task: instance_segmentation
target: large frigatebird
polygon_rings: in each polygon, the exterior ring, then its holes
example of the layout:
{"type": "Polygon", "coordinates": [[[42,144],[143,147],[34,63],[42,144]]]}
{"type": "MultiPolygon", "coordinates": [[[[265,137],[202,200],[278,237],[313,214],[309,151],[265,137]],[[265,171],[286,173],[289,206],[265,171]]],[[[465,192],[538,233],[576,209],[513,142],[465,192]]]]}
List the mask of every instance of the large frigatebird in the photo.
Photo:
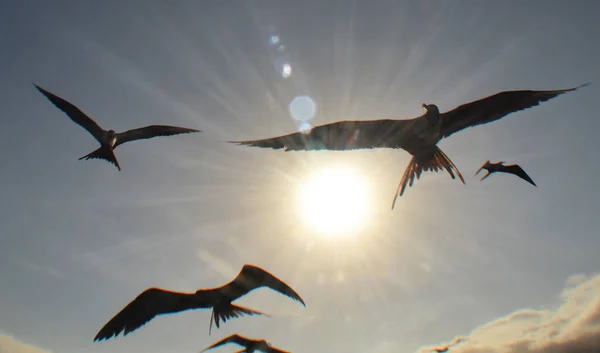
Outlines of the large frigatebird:
{"type": "Polygon", "coordinates": [[[278,348],[274,347],[267,341],[263,339],[259,340],[255,339],[251,339],[237,334],[233,334],[217,342],[201,351],[201,353],[214,348],[230,343],[236,344],[245,348],[234,353],[253,353],[256,351],[261,351],[267,353],[291,353],[288,351],[282,350],[278,348]]]}
{"type": "Polygon", "coordinates": [[[449,158],[437,145],[440,140],[466,128],[493,122],[511,113],[533,107],[564,93],[576,90],[589,84],[587,83],[576,87],[556,90],[527,90],[505,91],[459,106],[452,110],[442,113],[435,104],[421,104],[425,111],[423,115],[410,119],[393,119],[350,121],[340,121],[314,127],[307,132],[298,132],[277,137],[254,140],[228,142],[257,147],[280,149],[284,148],[284,151],[315,150],[345,150],[383,148],[404,149],[412,155],[396,191],[392,204],[392,210],[398,196],[402,196],[407,185],[412,187],[415,177],[419,179],[422,171],[431,171],[438,172],[445,169],[454,180],[457,175],[464,185],[464,180],[459,170],[449,158]]]}
{"type": "Polygon", "coordinates": [[[289,297],[305,306],[303,299],[289,286],[281,280],[265,270],[257,266],[245,264],[234,280],[220,287],[208,289],[200,289],[194,293],[175,292],[159,288],[149,288],[140,294],[111,319],[104,326],[95,336],[94,341],[98,341],[118,336],[122,331],[124,336],[136,330],[151,320],[157,315],[170,314],[193,309],[212,309],[209,332],[211,332],[213,320],[218,329],[221,319],[224,323],[229,319],[247,315],[268,315],[258,311],[232,304],[233,301],[260,287],[267,287],[289,297]]]}
{"type": "Polygon", "coordinates": [[[104,130],[91,118],[73,104],[66,100],[34,84],[34,86],[58,108],[68,115],[73,121],[85,129],[102,145],[97,149],[89,154],[78,159],[80,160],[85,159],[103,159],[113,164],[120,171],[120,166],[113,151],[116,147],[127,142],[143,139],[147,139],[159,136],[167,136],[185,133],[189,133],[202,132],[199,130],[187,128],[163,125],[153,125],[117,133],[113,130],[104,130]]]}
{"type": "Polygon", "coordinates": [[[537,187],[535,183],[527,173],[520,166],[516,164],[508,165],[502,165],[506,162],[502,161],[496,163],[492,163],[488,160],[476,171],[475,175],[479,174],[479,172],[486,168],[487,174],[482,177],[481,180],[482,181],[492,174],[498,172],[509,173],[517,176],[533,185],[537,187]]]}

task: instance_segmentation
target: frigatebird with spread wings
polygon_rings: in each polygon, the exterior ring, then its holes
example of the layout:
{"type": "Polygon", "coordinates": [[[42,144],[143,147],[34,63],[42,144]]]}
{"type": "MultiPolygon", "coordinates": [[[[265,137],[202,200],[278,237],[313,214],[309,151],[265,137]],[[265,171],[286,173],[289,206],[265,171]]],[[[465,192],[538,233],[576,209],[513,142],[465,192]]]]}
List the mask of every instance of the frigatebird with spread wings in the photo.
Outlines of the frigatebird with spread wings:
{"type": "Polygon", "coordinates": [[[120,171],[121,169],[117,159],[113,152],[116,147],[127,142],[143,139],[148,139],[159,136],[168,136],[185,133],[189,133],[202,132],[199,130],[187,128],[163,125],[153,125],[117,133],[113,130],[104,130],[91,118],[73,104],[64,99],[59,97],[35,84],[33,85],[58,108],[68,115],[71,120],[85,129],[102,145],[97,149],[89,154],[78,159],[80,160],[85,159],[103,159],[111,163],[120,171]]]}
{"type": "Polygon", "coordinates": [[[505,91],[459,106],[452,110],[441,113],[435,104],[421,104],[425,111],[423,115],[410,119],[393,119],[350,121],[341,121],[314,127],[309,132],[299,132],[266,139],[228,142],[250,146],[277,149],[284,149],[284,151],[333,150],[339,151],[344,150],[381,148],[403,149],[412,155],[396,191],[392,204],[392,210],[398,196],[402,196],[407,186],[412,186],[415,178],[419,179],[423,171],[447,171],[454,180],[457,176],[464,185],[464,180],[459,170],[449,158],[437,145],[440,140],[469,127],[485,124],[498,120],[511,113],[533,107],[567,92],[573,91],[589,84],[587,83],[576,87],[556,90],[527,90],[505,91]]]}
{"type": "Polygon", "coordinates": [[[256,351],[261,351],[267,353],[291,353],[288,351],[282,350],[278,348],[274,347],[267,341],[263,339],[261,340],[251,339],[237,334],[233,334],[217,342],[201,351],[201,353],[214,348],[230,343],[236,344],[245,348],[234,353],[253,353],[256,351]]]}
{"type": "Polygon", "coordinates": [[[95,336],[94,341],[98,341],[118,336],[122,331],[124,336],[136,330],[147,323],[158,315],[169,314],[195,309],[212,309],[211,319],[209,329],[210,334],[213,321],[218,329],[221,319],[224,323],[229,319],[235,318],[246,315],[268,315],[264,313],[232,304],[233,301],[260,287],[267,287],[305,305],[303,300],[296,291],[274,275],[259,267],[245,264],[234,280],[220,287],[208,289],[200,289],[194,293],[175,292],[159,288],[150,288],[141,293],[110,320],[95,336]]]}
{"type": "Polygon", "coordinates": [[[478,173],[484,169],[488,172],[481,178],[481,182],[482,181],[492,174],[498,172],[508,173],[515,175],[524,180],[537,187],[535,183],[527,173],[520,166],[516,164],[508,165],[504,165],[505,161],[501,161],[496,163],[492,163],[488,160],[476,171],[475,175],[480,174],[478,173]]]}

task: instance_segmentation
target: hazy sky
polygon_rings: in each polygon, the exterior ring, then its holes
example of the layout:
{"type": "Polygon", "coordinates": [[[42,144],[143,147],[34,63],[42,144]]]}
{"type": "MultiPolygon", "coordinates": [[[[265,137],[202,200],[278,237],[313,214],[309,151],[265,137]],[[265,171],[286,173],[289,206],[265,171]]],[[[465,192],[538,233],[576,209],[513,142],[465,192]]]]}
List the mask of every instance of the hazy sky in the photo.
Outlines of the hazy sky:
{"type": "MultiPolygon", "coordinates": [[[[600,348],[600,205],[597,104],[600,91],[600,1],[389,1],[314,0],[292,1],[158,1],[34,1],[0,0],[0,155],[0,353],[194,352],[231,333],[270,340],[274,345],[295,352],[413,353],[424,347],[452,341],[455,336],[472,336],[455,352],[588,352],[600,348]],[[313,125],[346,119],[402,118],[422,114],[421,103],[435,103],[444,111],[502,90],[567,88],[588,82],[592,85],[488,125],[463,131],[438,144],[465,175],[466,186],[444,174],[427,173],[389,210],[392,195],[411,155],[402,150],[296,153],[236,146],[222,141],[264,138],[298,130],[287,106],[295,96],[310,96],[318,105],[313,125]],[[182,291],[221,285],[233,278],[245,262],[261,266],[291,284],[307,302],[307,308],[266,289],[253,292],[238,302],[273,316],[233,319],[208,336],[209,310],[159,317],[130,335],[98,343],[91,342],[99,329],[141,291],[153,286],[182,291]],[[352,168],[364,178],[368,197],[354,201],[368,206],[365,222],[348,237],[326,238],[300,215],[299,191],[312,173],[338,166],[352,168]],[[202,133],[134,142],[116,149],[122,172],[103,161],[77,161],[97,147],[97,142],[35,89],[33,82],[79,106],[103,127],[120,131],[152,124],[169,124],[201,129],[202,133]],[[487,160],[520,163],[540,187],[536,188],[510,175],[494,175],[482,183],[472,173],[487,160]]],[[[235,347],[223,347],[218,352],[233,352],[235,347]]]]}

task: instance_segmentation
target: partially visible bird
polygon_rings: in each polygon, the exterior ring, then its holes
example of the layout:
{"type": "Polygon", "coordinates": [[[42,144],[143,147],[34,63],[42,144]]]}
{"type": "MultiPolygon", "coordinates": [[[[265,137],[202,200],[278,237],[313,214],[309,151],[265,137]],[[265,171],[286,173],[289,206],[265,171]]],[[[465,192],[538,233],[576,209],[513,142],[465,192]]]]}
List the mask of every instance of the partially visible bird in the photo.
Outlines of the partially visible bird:
{"type": "Polygon", "coordinates": [[[449,351],[450,347],[451,347],[465,340],[461,337],[457,337],[454,341],[449,344],[445,346],[439,347],[434,347],[430,349],[433,351],[439,353],[445,353],[449,351]]]}
{"type": "Polygon", "coordinates": [[[492,163],[488,160],[478,169],[475,175],[476,175],[482,170],[486,168],[487,174],[482,177],[481,180],[482,181],[492,174],[498,172],[509,173],[517,176],[533,185],[537,187],[535,183],[530,177],[520,166],[516,164],[508,165],[502,165],[506,162],[502,161],[496,163],[492,163]]]}
{"type": "Polygon", "coordinates": [[[270,342],[263,339],[259,340],[255,339],[251,339],[237,334],[233,334],[217,342],[201,351],[201,353],[214,348],[230,343],[233,343],[246,348],[234,353],[253,353],[256,351],[261,351],[267,353],[291,353],[288,351],[282,350],[278,348],[271,346],[270,342]]]}
{"type": "Polygon", "coordinates": [[[422,171],[432,171],[437,172],[446,170],[454,180],[457,175],[464,185],[464,180],[459,170],[449,158],[437,145],[440,140],[466,128],[489,123],[500,119],[514,112],[533,107],[567,92],[576,90],[589,84],[587,83],[576,87],[564,89],[540,91],[529,90],[505,91],[459,106],[452,110],[441,113],[436,105],[423,103],[424,115],[410,119],[393,119],[350,121],[341,121],[313,127],[309,132],[298,132],[281,136],[257,140],[233,141],[228,142],[250,146],[277,149],[284,149],[284,151],[333,150],[346,150],[383,148],[404,149],[412,155],[396,191],[392,204],[392,210],[398,196],[402,196],[407,186],[412,186],[415,178],[419,179],[422,171]]]}
{"type": "Polygon", "coordinates": [[[120,171],[121,169],[113,151],[119,145],[136,140],[143,139],[147,139],[159,136],[168,136],[185,133],[190,133],[201,132],[201,130],[179,127],[163,125],[153,125],[118,133],[113,130],[104,130],[92,119],[82,111],[74,105],[66,100],[57,96],[35,84],[33,85],[58,108],[68,115],[72,121],[76,123],[88,131],[101,145],[99,148],[85,156],[79,158],[79,160],[86,159],[103,159],[111,163],[120,171]]]}
{"type": "Polygon", "coordinates": [[[124,336],[136,330],[158,315],[175,313],[193,309],[206,309],[213,308],[209,327],[209,336],[211,331],[213,320],[218,329],[221,319],[224,323],[229,319],[247,315],[268,315],[258,311],[232,304],[233,301],[260,287],[267,287],[284,295],[306,306],[302,298],[289,286],[281,280],[260,267],[245,264],[234,280],[220,287],[208,289],[200,289],[194,293],[175,292],[159,288],[150,288],[141,293],[110,320],[95,336],[94,341],[98,341],[118,336],[122,331],[124,336]]]}

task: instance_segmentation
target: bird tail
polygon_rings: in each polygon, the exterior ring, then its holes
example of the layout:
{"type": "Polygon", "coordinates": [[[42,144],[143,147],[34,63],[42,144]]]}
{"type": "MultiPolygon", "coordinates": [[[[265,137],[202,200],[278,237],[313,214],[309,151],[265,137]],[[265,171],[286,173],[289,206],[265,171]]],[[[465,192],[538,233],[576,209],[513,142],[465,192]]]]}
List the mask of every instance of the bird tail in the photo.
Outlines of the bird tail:
{"type": "Polygon", "coordinates": [[[270,316],[270,315],[244,307],[238,306],[231,304],[229,304],[224,306],[214,307],[211,317],[209,329],[209,335],[211,334],[212,326],[214,319],[215,326],[219,329],[221,319],[224,324],[228,319],[244,316],[250,316],[257,315],[270,316]]]}
{"type": "Polygon", "coordinates": [[[444,152],[436,146],[433,153],[426,156],[427,157],[419,156],[420,157],[413,156],[406,167],[405,171],[396,191],[392,204],[392,208],[393,210],[398,197],[402,196],[407,186],[412,186],[415,178],[419,179],[422,172],[427,171],[439,172],[445,169],[454,180],[458,176],[462,183],[466,184],[459,170],[444,152]]]}
{"type": "Polygon", "coordinates": [[[116,166],[119,171],[121,170],[121,169],[115,155],[114,154],[112,149],[107,146],[102,146],[85,156],[84,156],[78,159],[80,160],[85,159],[85,160],[94,159],[103,159],[116,166]]]}

